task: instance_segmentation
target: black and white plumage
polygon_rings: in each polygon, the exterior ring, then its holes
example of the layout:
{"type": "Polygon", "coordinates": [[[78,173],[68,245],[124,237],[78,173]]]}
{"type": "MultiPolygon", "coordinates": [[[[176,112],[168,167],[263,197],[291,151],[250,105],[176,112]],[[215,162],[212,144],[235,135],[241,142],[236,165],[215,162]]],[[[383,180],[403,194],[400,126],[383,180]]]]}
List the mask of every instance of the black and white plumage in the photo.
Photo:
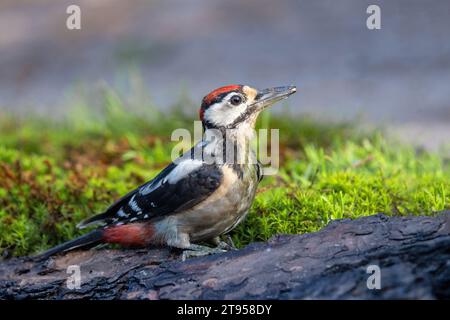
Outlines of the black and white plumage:
{"type": "Polygon", "coordinates": [[[219,167],[214,164],[204,165],[201,160],[193,159],[189,157],[183,157],[186,158],[171,163],[152,180],[132,191],[117,201],[102,214],[93,217],[77,225],[81,228],[97,223],[105,226],[120,225],[132,222],[158,218],[168,214],[175,214],[185,209],[189,209],[204,200],[218,188],[223,174],[219,167]]]}
{"type": "Polygon", "coordinates": [[[296,87],[281,87],[257,91],[249,86],[231,85],[214,90],[204,98],[200,110],[200,117],[206,130],[204,138],[188,152],[170,164],[153,179],[132,191],[112,204],[106,211],[79,224],[80,229],[92,225],[98,225],[97,229],[77,239],[68,242],[51,249],[40,257],[45,257],[59,252],[103,242],[120,244],[128,246],[163,245],[202,252],[212,252],[208,249],[191,243],[206,240],[217,240],[217,237],[230,231],[245,217],[255,197],[257,186],[262,177],[261,168],[250,146],[256,119],[260,112],[268,106],[296,92],[296,87]]]}

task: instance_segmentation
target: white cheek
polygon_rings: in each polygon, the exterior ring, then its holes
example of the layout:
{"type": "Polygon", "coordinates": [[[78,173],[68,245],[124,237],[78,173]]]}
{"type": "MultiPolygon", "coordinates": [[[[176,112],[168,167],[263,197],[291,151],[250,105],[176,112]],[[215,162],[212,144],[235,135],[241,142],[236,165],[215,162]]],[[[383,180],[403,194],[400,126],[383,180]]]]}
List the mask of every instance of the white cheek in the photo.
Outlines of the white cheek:
{"type": "Polygon", "coordinates": [[[211,122],[215,124],[226,125],[232,124],[241,114],[245,112],[246,106],[245,104],[242,104],[238,106],[218,105],[214,105],[207,109],[205,113],[205,118],[211,122]]]}

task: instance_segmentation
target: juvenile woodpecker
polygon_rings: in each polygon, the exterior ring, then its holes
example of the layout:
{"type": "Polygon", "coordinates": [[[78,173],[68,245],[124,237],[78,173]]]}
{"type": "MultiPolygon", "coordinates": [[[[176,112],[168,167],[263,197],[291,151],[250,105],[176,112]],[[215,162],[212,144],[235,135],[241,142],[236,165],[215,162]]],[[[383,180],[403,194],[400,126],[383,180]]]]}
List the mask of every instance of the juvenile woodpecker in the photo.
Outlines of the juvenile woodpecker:
{"type": "Polygon", "coordinates": [[[262,179],[261,168],[249,144],[252,138],[257,117],[262,110],[296,92],[296,87],[290,86],[259,90],[243,85],[230,85],[216,89],[203,98],[199,113],[204,129],[203,139],[190,150],[171,163],[153,179],[125,195],[110,206],[105,212],[81,222],[77,227],[82,228],[92,225],[99,225],[96,229],[80,237],[57,246],[41,254],[38,258],[46,258],[54,254],[83,247],[90,247],[102,243],[112,243],[128,246],[138,247],[156,245],[184,249],[183,257],[204,255],[222,251],[229,246],[220,241],[220,236],[229,232],[241,222],[246,215],[254,199],[258,183],[262,179]],[[217,244],[216,248],[195,244],[203,240],[217,244]]]}

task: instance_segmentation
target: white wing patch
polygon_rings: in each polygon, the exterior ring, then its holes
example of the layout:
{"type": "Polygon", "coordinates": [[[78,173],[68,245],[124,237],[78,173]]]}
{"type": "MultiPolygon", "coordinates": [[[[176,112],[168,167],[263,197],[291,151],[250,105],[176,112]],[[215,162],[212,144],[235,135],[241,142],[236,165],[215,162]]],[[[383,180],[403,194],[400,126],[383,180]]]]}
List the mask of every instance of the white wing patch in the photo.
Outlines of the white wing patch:
{"type": "Polygon", "coordinates": [[[177,165],[168,175],[163,181],[166,182],[166,181],[170,183],[171,184],[173,184],[177,182],[192,172],[200,167],[203,163],[201,160],[193,159],[187,159],[177,164],[177,165]]]}
{"type": "MultiPolygon", "coordinates": [[[[178,181],[198,168],[204,163],[200,160],[192,159],[186,159],[180,158],[177,160],[181,160],[164,179],[160,180],[156,183],[151,183],[140,189],[139,193],[144,196],[149,194],[153,191],[160,187],[162,183],[168,182],[172,184],[176,183],[178,181]]],[[[157,207],[152,201],[151,206],[153,207],[157,207]]],[[[130,202],[130,207],[132,204],[130,202]]]]}
{"type": "Polygon", "coordinates": [[[139,191],[140,194],[142,195],[146,195],[150,193],[161,185],[161,180],[159,180],[158,183],[154,184],[155,183],[151,183],[140,190],[139,191]]]}
{"type": "Polygon", "coordinates": [[[136,193],[131,199],[129,203],[130,206],[132,210],[138,213],[138,215],[141,210],[141,208],[140,208],[135,200],[136,193]]]}
{"type": "Polygon", "coordinates": [[[128,217],[128,215],[124,212],[122,208],[117,212],[117,214],[118,216],[124,218],[128,217]]]}

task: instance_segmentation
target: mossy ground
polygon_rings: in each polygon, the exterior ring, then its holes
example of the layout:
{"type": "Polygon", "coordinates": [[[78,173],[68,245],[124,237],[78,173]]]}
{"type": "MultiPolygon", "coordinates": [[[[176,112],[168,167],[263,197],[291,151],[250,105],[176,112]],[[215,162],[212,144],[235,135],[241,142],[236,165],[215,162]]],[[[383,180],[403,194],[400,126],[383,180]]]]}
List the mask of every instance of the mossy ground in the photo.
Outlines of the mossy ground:
{"type": "MultiPolygon", "coordinates": [[[[161,113],[151,106],[128,113],[129,105],[109,90],[104,95],[96,112],[79,105],[66,119],[52,120],[35,117],[22,117],[0,114],[0,250],[3,257],[32,254],[81,234],[74,225],[81,220],[104,210],[112,201],[138,185],[154,177],[170,160],[171,149],[176,143],[170,141],[170,132],[177,127],[192,128],[192,118],[184,112],[161,113]]],[[[265,240],[277,233],[304,233],[318,230],[334,219],[360,217],[381,212],[397,215],[412,214],[423,215],[450,208],[450,166],[444,157],[386,141],[379,132],[362,132],[349,124],[324,124],[290,115],[276,116],[266,113],[258,124],[265,128],[280,128],[281,169],[278,175],[265,178],[260,185],[256,200],[246,220],[231,233],[238,247],[253,241],[265,240]]]]}

